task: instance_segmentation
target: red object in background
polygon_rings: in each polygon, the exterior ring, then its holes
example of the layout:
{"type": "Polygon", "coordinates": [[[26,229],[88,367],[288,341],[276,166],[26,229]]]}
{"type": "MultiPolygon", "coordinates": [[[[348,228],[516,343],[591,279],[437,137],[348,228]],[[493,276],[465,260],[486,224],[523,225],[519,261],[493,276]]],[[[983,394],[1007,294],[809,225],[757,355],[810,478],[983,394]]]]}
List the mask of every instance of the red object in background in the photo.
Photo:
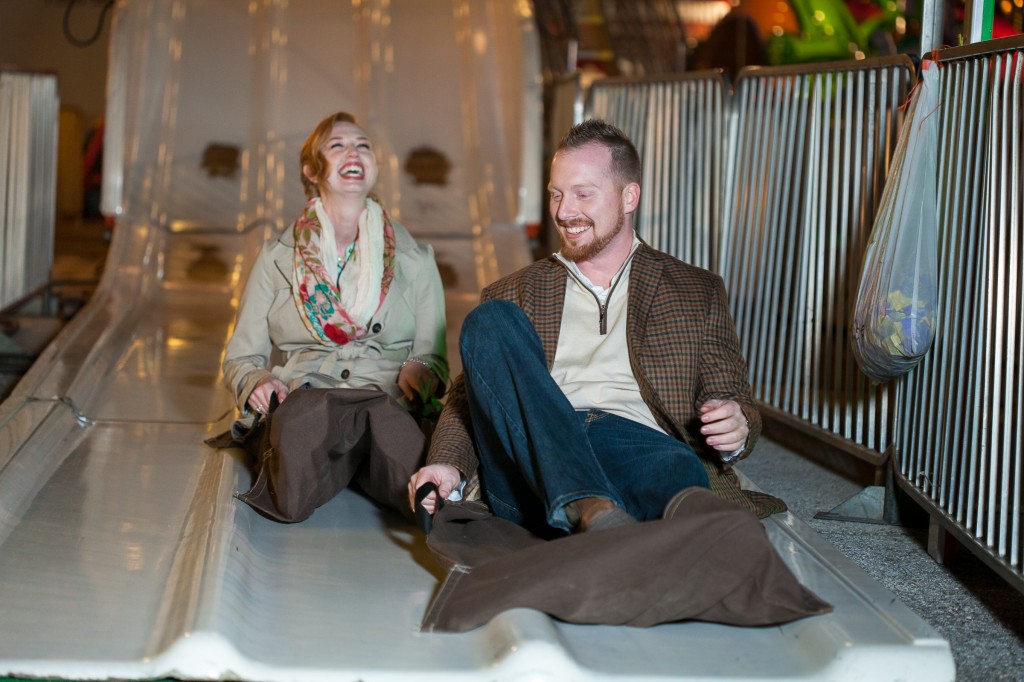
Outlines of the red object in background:
{"type": "Polygon", "coordinates": [[[847,0],[846,5],[855,21],[859,24],[883,13],[883,9],[871,0],[847,0]]]}
{"type": "Polygon", "coordinates": [[[102,159],[104,128],[104,119],[100,118],[96,126],[87,140],[83,155],[83,183],[86,191],[100,188],[102,181],[102,159]]]}
{"type": "Polygon", "coordinates": [[[997,10],[993,17],[992,38],[994,39],[1012,36],[1016,36],[1022,33],[1015,29],[1009,18],[1002,14],[997,10]]]}

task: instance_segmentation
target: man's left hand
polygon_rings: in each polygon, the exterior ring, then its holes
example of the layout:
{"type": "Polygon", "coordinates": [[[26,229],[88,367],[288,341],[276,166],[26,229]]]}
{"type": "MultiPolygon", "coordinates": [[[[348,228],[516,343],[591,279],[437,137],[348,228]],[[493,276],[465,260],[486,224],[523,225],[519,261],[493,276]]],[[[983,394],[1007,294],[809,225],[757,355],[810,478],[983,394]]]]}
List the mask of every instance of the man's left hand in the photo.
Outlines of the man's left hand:
{"type": "Polygon", "coordinates": [[[747,420],[740,405],[736,401],[711,399],[700,407],[700,418],[702,422],[701,432],[705,437],[707,444],[719,452],[730,453],[742,449],[745,445],[749,430],[747,420]]]}

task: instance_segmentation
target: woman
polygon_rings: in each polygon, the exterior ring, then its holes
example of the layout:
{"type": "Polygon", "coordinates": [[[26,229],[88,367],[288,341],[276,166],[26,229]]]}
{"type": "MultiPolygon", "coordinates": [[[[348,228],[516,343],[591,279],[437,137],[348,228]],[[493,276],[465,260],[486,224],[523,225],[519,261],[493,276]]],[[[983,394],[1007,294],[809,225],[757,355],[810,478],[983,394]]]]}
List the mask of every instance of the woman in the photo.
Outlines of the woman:
{"type": "MultiPolygon", "coordinates": [[[[300,408],[288,402],[298,389],[335,389],[329,415],[322,416],[331,422],[355,424],[344,437],[362,443],[345,458],[376,456],[383,447],[385,461],[369,463],[389,470],[384,478],[401,481],[393,499],[390,490],[366,490],[368,484],[356,476],[366,492],[380,501],[400,508],[404,482],[392,469],[417,467],[424,447],[412,434],[423,437],[414,419],[402,410],[436,403],[447,382],[444,295],[431,246],[417,243],[401,225],[391,220],[379,200],[370,193],[379,174],[370,140],[351,115],[341,111],[321,121],[311,132],[300,152],[303,185],[308,201],[292,229],[266,243],[250,274],[223,364],[224,377],[244,416],[269,414],[275,397],[282,407],[274,415],[278,430],[285,430],[300,408]],[[379,422],[388,434],[369,432],[369,447],[363,434],[349,433],[379,422]],[[366,420],[351,413],[372,410],[374,415],[366,420]],[[280,353],[280,364],[271,365],[271,352],[280,353]],[[367,389],[377,391],[367,407],[367,389]],[[395,442],[396,430],[408,435],[395,442]],[[390,438],[382,447],[377,436],[390,438]]],[[[327,499],[308,500],[288,510],[281,509],[282,490],[274,490],[273,473],[281,468],[298,467],[309,480],[310,469],[324,465],[302,447],[276,445],[274,456],[284,461],[257,462],[258,476],[253,490],[241,497],[251,504],[265,475],[278,513],[261,509],[282,520],[298,520],[327,499]]],[[[315,443],[311,450],[327,448],[330,461],[339,460],[339,443],[315,443]]],[[[320,398],[303,397],[302,413],[326,408],[320,398]]],[[[318,493],[329,499],[337,490],[318,493]]],[[[321,475],[313,482],[323,486],[321,475]]]]}

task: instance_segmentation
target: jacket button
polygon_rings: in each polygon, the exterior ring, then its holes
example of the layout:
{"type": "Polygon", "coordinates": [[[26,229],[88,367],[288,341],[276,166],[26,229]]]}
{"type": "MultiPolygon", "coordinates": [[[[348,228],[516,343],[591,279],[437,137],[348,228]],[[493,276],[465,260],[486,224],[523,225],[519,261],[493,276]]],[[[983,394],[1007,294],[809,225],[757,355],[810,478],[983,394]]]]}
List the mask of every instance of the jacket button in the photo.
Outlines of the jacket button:
{"type": "Polygon", "coordinates": [[[371,329],[372,333],[378,333],[382,330],[382,325],[378,322],[373,325],[371,329]]]}
{"type": "Polygon", "coordinates": [[[349,378],[350,374],[350,370],[348,369],[344,369],[341,373],[341,375],[340,375],[343,380],[347,380],[349,378]]]}

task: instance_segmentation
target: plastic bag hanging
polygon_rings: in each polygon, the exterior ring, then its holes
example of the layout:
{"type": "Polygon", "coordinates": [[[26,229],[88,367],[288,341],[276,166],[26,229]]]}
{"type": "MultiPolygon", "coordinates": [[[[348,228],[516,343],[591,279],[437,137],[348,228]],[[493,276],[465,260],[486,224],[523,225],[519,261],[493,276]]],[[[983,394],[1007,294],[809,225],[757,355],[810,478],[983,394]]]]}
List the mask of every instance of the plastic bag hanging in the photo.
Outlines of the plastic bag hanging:
{"type": "Polygon", "coordinates": [[[936,325],[937,274],[937,200],[936,191],[939,90],[938,66],[933,62],[923,61],[921,82],[912,95],[903,129],[865,253],[854,313],[853,351],[862,371],[874,381],[885,382],[901,376],[918,364],[933,342],[936,325]]]}

